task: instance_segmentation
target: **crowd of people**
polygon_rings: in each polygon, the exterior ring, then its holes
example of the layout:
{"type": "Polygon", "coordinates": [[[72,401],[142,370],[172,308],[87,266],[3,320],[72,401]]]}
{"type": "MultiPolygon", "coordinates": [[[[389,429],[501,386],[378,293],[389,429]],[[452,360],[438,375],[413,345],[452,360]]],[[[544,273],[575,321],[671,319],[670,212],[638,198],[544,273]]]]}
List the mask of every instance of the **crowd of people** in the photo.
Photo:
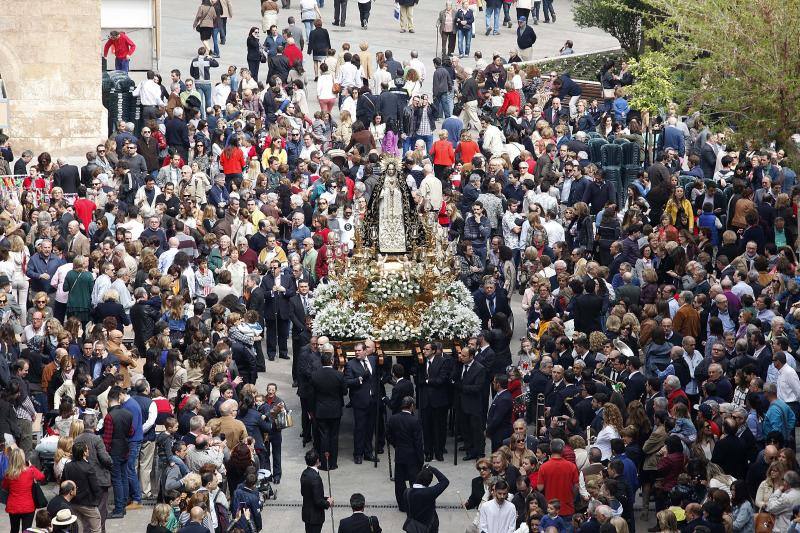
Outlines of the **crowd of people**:
{"type": "MultiPolygon", "coordinates": [[[[373,53],[367,42],[333,48],[315,2],[300,1],[301,20],[278,32],[276,2],[263,2],[264,26],[249,31],[247,68],[229,67],[214,84],[217,46],[225,42],[228,2],[203,2],[194,23],[205,43],[190,64],[190,78],[173,69],[168,91],[155,71],[137,87],[145,122],[140,128],[123,122],[77,166],[43,152],[37,155],[0,133],[0,175],[21,178],[3,191],[0,217],[0,475],[11,531],[106,531],[106,522],[155,501],[148,533],[254,532],[263,530],[262,506],[281,482],[282,434],[298,431],[307,450],[300,483],[306,532],[320,532],[331,504],[319,473],[339,469],[339,422],[352,409],[354,465],[377,460],[393,447],[396,506],[408,515],[405,531],[439,531],[435,500],[452,482],[434,465],[457,453],[477,471],[463,504],[477,533],[632,532],[642,520],[661,533],[797,532],[800,522],[800,468],[795,457],[795,428],[800,422],[800,381],[796,372],[800,307],[796,249],[800,189],[784,148],[730,143],[727,130],[711,130],[699,114],[685,116],[673,105],[644,132],[640,116],[626,103],[627,65],[606,64],[600,75],[604,96],[588,100],[567,73],[546,75],[498,55],[467,70],[458,61],[470,51],[462,10],[447,4],[439,19],[443,53],[427,65],[415,51],[401,64],[389,50],[373,53]],[[460,279],[472,293],[482,331],[453,348],[422,338],[422,364],[382,359],[373,339],[356,345],[354,358],[340,366],[332,339],[313,334],[314,290],[327,283],[332,250],[353,250],[356,227],[381,179],[383,154],[402,158],[402,177],[421,211],[434,211],[448,234],[460,279]],[[639,146],[643,162],[634,179],[622,181],[589,155],[596,139],[639,146]],[[269,381],[270,363],[289,358],[300,407],[297,430],[277,384],[269,381]],[[319,112],[310,111],[305,66],[312,62],[319,112]],[[59,494],[43,502],[38,482],[56,480],[59,494]],[[519,351],[512,350],[514,323],[526,325],[519,351]],[[458,55],[448,32],[458,30],[458,55]],[[430,69],[432,93],[422,90],[430,69]]],[[[365,497],[355,493],[339,531],[381,531],[376,517],[364,515],[365,497]]],[[[126,70],[135,45],[122,33],[112,42],[118,69],[126,70]]],[[[486,32],[497,31],[497,9],[513,5],[486,0],[486,32]]],[[[524,36],[530,8],[537,20],[539,2],[520,3],[518,36],[524,36]]],[[[408,2],[400,1],[401,28],[413,31],[408,2]]],[[[556,17],[545,0],[545,22],[556,17]]],[[[370,10],[360,9],[365,29],[370,10]]]]}

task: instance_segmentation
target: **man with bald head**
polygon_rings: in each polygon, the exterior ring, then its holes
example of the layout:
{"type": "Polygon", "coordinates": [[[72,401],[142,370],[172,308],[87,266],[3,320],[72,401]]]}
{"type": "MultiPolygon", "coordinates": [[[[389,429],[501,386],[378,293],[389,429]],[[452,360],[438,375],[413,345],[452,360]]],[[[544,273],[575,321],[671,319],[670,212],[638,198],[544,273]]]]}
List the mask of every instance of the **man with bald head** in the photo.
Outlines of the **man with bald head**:
{"type": "Polygon", "coordinates": [[[765,448],[759,455],[755,462],[752,463],[748,469],[746,477],[746,485],[751,498],[755,499],[759,485],[766,477],[767,471],[769,467],[779,456],[779,450],[775,445],[769,444],[765,448]]]}
{"type": "Polygon", "coordinates": [[[178,530],[178,533],[208,533],[208,528],[202,524],[205,517],[205,512],[200,506],[193,506],[190,511],[190,519],[185,526],[178,530]]]}
{"type": "Polygon", "coordinates": [[[89,238],[80,232],[80,224],[77,220],[73,220],[68,223],[67,229],[68,231],[67,250],[77,256],[84,256],[88,257],[90,252],[90,243],[89,238]]]}

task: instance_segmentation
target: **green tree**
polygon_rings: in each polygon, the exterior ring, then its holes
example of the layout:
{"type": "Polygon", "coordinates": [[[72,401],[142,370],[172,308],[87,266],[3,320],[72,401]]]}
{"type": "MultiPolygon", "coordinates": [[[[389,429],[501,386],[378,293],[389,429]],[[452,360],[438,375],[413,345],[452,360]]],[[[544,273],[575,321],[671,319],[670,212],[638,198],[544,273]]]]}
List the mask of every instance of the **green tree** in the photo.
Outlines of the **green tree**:
{"type": "Polygon", "coordinates": [[[653,29],[648,34],[663,47],[664,64],[674,72],[681,92],[685,91],[689,104],[701,110],[718,123],[733,126],[739,141],[750,140],[757,145],[775,141],[795,156],[799,155],[797,146],[790,140],[791,135],[800,130],[800,115],[796,110],[800,97],[800,44],[796,30],[800,25],[800,2],[780,0],[648,0],[653,8],[663,15],[653,20],[653,29]]]}
{"type": "Polygon", "coordinates": [[[674,73],[670,68],[668,58],[662,52],[647,52],[637,60],[633,59],[629,61],[629,69],[635,81],[628,89],[630,99],[629,103],[633,109],[654,113],[661,109],[665,108],[668,103],[674,99],[676,92],[674,80],[674,73]]]}
{"type": "Polygon", "coordinates": [[[631,56],[638,57],[642,50],[644,34],[643,25],[643,14],[647,13],[647,5],[640,0],[575,0],[573,6],[573,16],[576,23],[579,27],[597,27],[605,31],[614,37],[620,42],[620,46],[631,56]]]}

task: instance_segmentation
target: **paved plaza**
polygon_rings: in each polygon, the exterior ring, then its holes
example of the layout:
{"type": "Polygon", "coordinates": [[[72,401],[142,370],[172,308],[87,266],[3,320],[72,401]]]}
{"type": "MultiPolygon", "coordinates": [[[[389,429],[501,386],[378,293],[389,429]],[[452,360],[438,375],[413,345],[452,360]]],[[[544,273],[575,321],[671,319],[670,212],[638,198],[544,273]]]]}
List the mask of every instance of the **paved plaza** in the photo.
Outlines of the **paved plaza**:
{"type": "MultiPolygon", "coordinates": [[[[398,22],[393,19],[394,3],[388,0],[378,0],[373,4],[369,29],[363,30],[359,25],[357,4],[354,0],[348,3],[347,26],[343,28],[331,26],[334,2],[328,0],[322,11],[325,24],[337,49],[344,42],[351,42],[351,49],[357,49],[360,42],[367,41],[371,51],[392,49],[399,62],[408,59],[411,50],[417,50],[421,59],[433,70],[431,62],[437,51],[436,16],[445,4],[437,0],[425,0],[414,9],[415,34],[400,33],[398,22]]],[[[353,492],[362,492],[366,497],[369,514],[377,515],[385,532],[400,532],[405,516],[396,510],[393,487],[388,475],[387,454],[383,454],[376,470],[371,462],[355,465],[352,460],[352,416],[348,409],[342,420],[339,469],[331,473],[336,521],[350,514],[348,499],[353,492]]],[[[284,430],[283,441],[283,482],[276,486],[279,498],[265,507],[263,514],[265,531],[301,532],[299,476],[304,467],[299,427],[284,430]]],[[[185,78],[188,74],[189,63],[200,44],[199,36],[191,27],[197,4],[196,0],[162,0],[162,55],[158,70],[166,77],[170,69],[179,68],[185,78]]],[[[571,17],[571,1],[556,0],[557,23],[534,26],[538,39],[534,47],[534,58],[557,57],[559,49],[567,39],[573,40],[576,53],[617,47],[616,40],[599,30],[576,28],[571,17]]],[[[474,516],[476,511],[465,512],[459,503],[469,495],[470,481],[476,474],[472,462],[464,464],[453,465],[453,438],[448,441],[445,462],[433,462],[450,480],[450,486],[439,499],[439,516],[442,533],[461,533],[474,516]]],[[[212,73],[217,81],[227,65],[246,65],[245,39],[250,26],[261,26],[260,8],[258,0],[235,0],[233,17],[228,23],[228,43],[221,47],[220,68],[212,73]]],[[[278,384],[278,393],[294,413],[299,426],[300,406],[290,379],[291,361],[268,362],[267,372],[259,377],[258,386],[262,391],[270,381],[278,384]]],[[[505,56],[516,47],[515,28],[502,28],[499,36],[484,36],[483,12],[476,15],[476,37],[472,42],[472,51],[481,50],[486,58],[496,52],[505,56]]],[[[145,531],[152,507],[147,506],[142,510],[129,512],[124,520],[108,521],[108,531],[145,531]]],[[[515,352],[526,323],[516,297],[513,303],[516,318],[516,333],[512,348],[515,352]]],[[[317,105],[310,58],[306,55],[309,72],[309,103],[313,110],[317,105]]],[[[293,15],[299,19],[299,9],[295,6],[279,13],[280,27],[284,27],[288,16],[293,15]]],[[[467,68],[475,64],[470,57],[462,61],[467,68]]],[[[425,81],[425,89],[430,90],[432,74],[425,81]]],[[[7,518],[2,516],[0,523],[7,524],[7,518]]],[[[138,80],[142,73],[134,73],[133,77],[138,80]]],[[[322,531],[331,528],[328,521],[322,531]]]]}

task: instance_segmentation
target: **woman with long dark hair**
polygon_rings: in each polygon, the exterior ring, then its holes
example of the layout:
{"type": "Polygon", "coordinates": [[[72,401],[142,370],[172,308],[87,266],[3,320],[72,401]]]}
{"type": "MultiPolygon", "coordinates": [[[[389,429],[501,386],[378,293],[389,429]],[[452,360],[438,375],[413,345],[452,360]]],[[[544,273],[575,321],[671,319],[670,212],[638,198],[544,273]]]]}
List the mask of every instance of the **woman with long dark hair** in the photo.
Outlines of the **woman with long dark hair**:
{"type": "Polygon", "coordinates": [[[499,371],[502,367],[503,373],[507,367],[511,365],[512,357],[510,347],[513,331],[509,321],[509,317],[504,313],[498,311],[490,320],[490,324],[491,328],[489,341],[492,348],[495,353],[495,362],[494,367],[499,371]]]}
{"type": "Polygon", "coordinates": [[[260,39],[260,30],[257,26],[252,26],[249,31],[246,41],[247,53],[246,59],[252,78],[257,82],[263,52],[260,39]]]}

